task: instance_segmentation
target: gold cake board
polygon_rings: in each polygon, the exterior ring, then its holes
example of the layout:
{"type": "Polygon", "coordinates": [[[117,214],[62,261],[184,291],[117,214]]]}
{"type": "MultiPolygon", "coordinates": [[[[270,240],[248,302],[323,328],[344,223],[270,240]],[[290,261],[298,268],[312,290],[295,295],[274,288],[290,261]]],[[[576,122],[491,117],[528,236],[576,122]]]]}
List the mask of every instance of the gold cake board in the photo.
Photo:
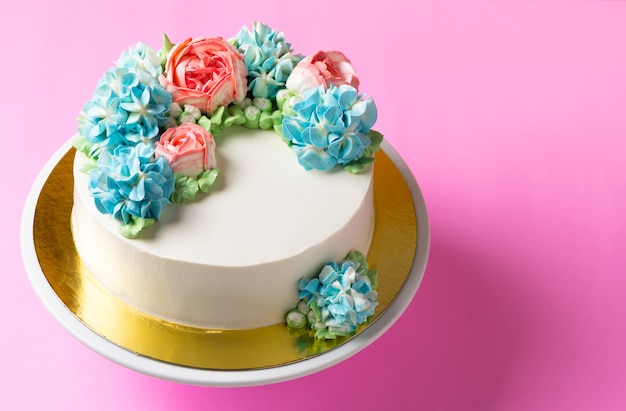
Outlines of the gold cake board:
{"type": "MultiPolygon", "coordinates": [[[[39,297],[60,323],[81,341],[105,356],[132,369],[163,378],[200,385],[252,385],[288,379],[314,372],[346,358],[370,343],[393,323],[404,310],[416,292],[424,272],[429,246],[429,229],[423,198],[409,170],[394,150],[385,141],[377,156],[374,171],[375,228],[371,247],[367,257],[369,265],[379,271],[378,302],[374,316],[357,330],[356,335],[329,340],[317,340],[304,330],[293,330],[282,324],[247,330],[225,330],[196,328],[163,321],[143,313],[115,297],[100,285],[85,268],[74,246],[70,221],[73,202],[73,179],[72,168],[75,151],[67,142],[57,153],[42,171],[29,196],[22,220],[22,252],[28,275],[39,297]]],[[[294,283],[294,294],[298,291],[294,283]]]]}

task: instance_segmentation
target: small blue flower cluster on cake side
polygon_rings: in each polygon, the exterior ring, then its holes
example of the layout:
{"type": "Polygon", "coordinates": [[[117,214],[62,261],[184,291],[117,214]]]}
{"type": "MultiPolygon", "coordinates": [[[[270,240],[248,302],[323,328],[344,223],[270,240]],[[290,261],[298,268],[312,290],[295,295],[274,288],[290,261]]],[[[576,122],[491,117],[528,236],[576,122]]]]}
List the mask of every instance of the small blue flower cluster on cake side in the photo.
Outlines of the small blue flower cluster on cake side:
{"type": "Polygon", "coordinates": [[[375,312],[377,294],[375,290],[377,286],[377,270],[370,270],[363,254],[358,251],[351,251],[344,260],[337,263],[333,262],[326,263],[317,277],[310,279],[305,278],[300,281],[299,287],[300,291],[299,295],[300,301],[297,308],[288,313],[286,319],[287,324],[293,328],[302,328],[308,324],[315,333],[316,338],[325,339],[333,339],[339,336],[351,335],[356,332],[358,325],[365,323],[375,312]]]}

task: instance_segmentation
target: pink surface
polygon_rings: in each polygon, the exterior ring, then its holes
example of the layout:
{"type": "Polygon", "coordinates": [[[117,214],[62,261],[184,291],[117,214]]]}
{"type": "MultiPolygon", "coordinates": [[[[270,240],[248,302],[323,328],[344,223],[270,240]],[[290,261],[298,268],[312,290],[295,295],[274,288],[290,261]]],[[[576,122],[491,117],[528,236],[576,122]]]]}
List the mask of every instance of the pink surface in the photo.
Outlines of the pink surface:
{"type": "Polygon", "coordinates": [[[626,408],[626,84],[626,2],[561,3],[496,2],[446,5],[409,2],[384,9],[357,1],[319,2],[302,7],[287,1],[209,3],[205,1],[164,2],[102,2],[22,0],[5,10],[0,27],[2,47],[0,118],[6,149],[0,174],[3,189],[2,244],[4,286],[0,288],[0,408],[25,410],[122,409],[126,410],[265,409],[355,409],[357,404],[367,409],[482,410],[619,410],[626,408]],[[104,70],[134,41],[141,40],[158,48],[163,31],[177,42],[187,36],[216,35],[230,37],[256,19],[283,30],[297,51],[308,54],[321,49],[341,49],[351,58],[361,78],[361,89],[375,98],[380,112],[377,127],[406,160],[423,190],[430,216],[432,236],[431,256],[423,283],[408,310],[387,333],[359,354],[318,374],[274,385],[231,389],[187,386],[137,374],[92,352],[61,328],[38,300],[27,279],[19,253],[19,219],[30,185],[50,156],[75,132],[75,117],[104,70]]]}

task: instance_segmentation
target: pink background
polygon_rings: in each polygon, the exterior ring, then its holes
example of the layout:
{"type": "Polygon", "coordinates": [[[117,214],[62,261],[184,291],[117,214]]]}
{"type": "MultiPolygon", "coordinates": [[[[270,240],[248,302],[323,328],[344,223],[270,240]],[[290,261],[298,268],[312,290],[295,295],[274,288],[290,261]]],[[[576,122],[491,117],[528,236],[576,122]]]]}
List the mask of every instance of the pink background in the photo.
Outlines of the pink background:
{"type": "Polygon", "coordinates": [[[563,3],[521,2],[458,3],[382,2],[386,9],[359,1],[317,1],[304,7],[290,1],[113,1],[104,2],[19,0],[3,11],[0,33],[2,44],[0,122],[4,142],[0,176],[3,193],[2,236],[3,285],[0,289],[0,409],[49,410],[296,409],[345,409],[504,410],[626,410],[626,2],[563,3]],[[20,256],[18,223],[30,185],[51,155],[76,131],[75,117],[100,77],[124,49],[139,39],[158,48],[164,31],[175,41],[201,35],[231,37],[257,19],[282,30],[298,52],[307,54],[322,49],[342,49],[352,60],[361,78],[361,90],[374,97],[380,112],[377,127],[406,160],[421,187],[428,207],[432,233],[431,255],[424,280],[413,302],[395,325],[372,345],[339,365],[301,379],[261,387],[235,388],[194,387],[155,379],[124,368],[96,354],[69,335],[46,310],[30,287],[20,256]]]}

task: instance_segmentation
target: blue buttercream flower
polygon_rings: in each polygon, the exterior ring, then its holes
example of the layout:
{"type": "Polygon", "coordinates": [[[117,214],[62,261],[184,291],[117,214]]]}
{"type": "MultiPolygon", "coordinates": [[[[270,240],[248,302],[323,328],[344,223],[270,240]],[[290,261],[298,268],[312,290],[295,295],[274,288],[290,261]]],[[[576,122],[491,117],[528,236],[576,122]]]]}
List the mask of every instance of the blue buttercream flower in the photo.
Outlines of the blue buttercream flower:
{"type": "Polygon", "coordinates": [[[290,43],[286,42],[283,34],[262,23],[253,23],[252,32],[245,25],[231,42],[238,50],[242,54],[248,70],[248,87],[253,97],[274,98],[279,90],[284,88],[287,79],[296,65],[304,57],[300,55],[294,55],[290,43]]]}
{"type": "Polygon", "coordinates": [[[97,161],[97,168],[89,175],[89,188],[98,210],[104,214],[110,214],[124,224],[129,224],[133,218],[144,218],[159,219],[162,209],[170,203],[169,199],[174,189],[175,179],[168,163],[163,157],[154,158],[154,148],[142,143],[132,146],[120,146],[112,151],[104,151],[97,161]]]}
{"type": "Polygon", "coordinates": [[[162,64],[162,59],[154,49],[142,42],[139,42],[122,52],[115,64],[116,67],[125,68],[137,74],[144,85],[151,86],[155,83],[158,83],[158,78],[163,72],[162,64]]]}
{"type": "MultiPolygon", "coordinates": [[[[316,335],[326,338],[334,338],[341,335],[347,335],[354,332],[359,324],[366,322],[368,317],[374,314],[377,295],[371,280],[377,276],[376,270],[369,270],[363,254],[353,251],[345,260],[338,263],[330,262],[325,265],[317,277],[310,279],[301,279],[299,286],[300,291],[299,297],[313,311],[306,316],[310,318],[311,327],[316,330],[316,335]]],[[[295,311],[303,311],[299,309],[295,311]]]]}
{"type": "Polygon", "coordinates": [[[150,77],[144,72],[137,68],[131,69],[119,67],[113,67],[108,70],[98,82],[92,99],[86,103],[78,118],[79,132],[93,147],[91,155],[96,158],[104,151],[109,151],[120,145],[134,145],[141,142],[153,145],[158,137],[160,128],[166,124],[168,110],[172,99],[170,93],[165,90],[156,80],[148,84],[143,83],[141,77],[150,77]]]}
{"type": "Polygon", "coordinates": [[[302,100],[294,104],[292,108],[296,115],[286,114],[283,119],[282,126],[283,137],[289,142],[296,153],[300,164],[307,170],[314,169],[327,170],[338,164],[344,166],[363,157],[368,147],[372,142],[368,135],[377,117],[377,111],[374,100],[361,97],[355,88],[349,85],[343,85],[339,87],[331,86],[326,90],[322,86],[308,90],[304,93],[302,100]]]}

